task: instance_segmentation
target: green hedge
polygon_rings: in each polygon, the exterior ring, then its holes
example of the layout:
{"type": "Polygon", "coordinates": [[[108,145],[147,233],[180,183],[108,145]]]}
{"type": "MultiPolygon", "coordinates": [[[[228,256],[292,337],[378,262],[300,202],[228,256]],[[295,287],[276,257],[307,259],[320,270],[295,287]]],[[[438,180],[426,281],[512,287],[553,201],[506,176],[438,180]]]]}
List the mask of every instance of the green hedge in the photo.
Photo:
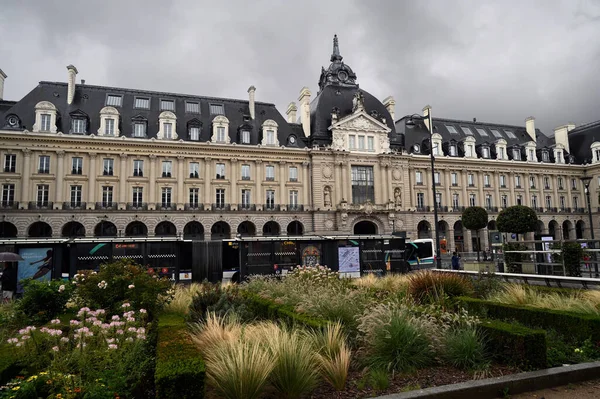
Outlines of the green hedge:
{"type": "Polygon", "coordinates": [[[538,308],[527,306],[521,306],[505,304],[484,300],[476,299],[468,297],[460,297],[459,300],[469,311],[486,317],[491,319],[506,320],[515,320],[525,325],[538,328],[548,329],[552,329],[558,332],[565,337],[571,337],[578,342],[582,342],[589,338],[596,340],[600,339],[600,317],[565,311],[538,308]]]}
{"type": "Polygon", "coordinates": [[[15,357],[14,351],[14,347],[11,345],[5,344],[0,346],[0,385],[2,385],[14,378],[21,370],[22,367],[20,366],[15,357]]]}
{"type": "Polygon", "coordinates": [[[178,315],[170,314],[164,314],[159,317],[158,326],[158,337],[156,353],[156,365],[155,374],[156,398],[203,398],[205,393],[205,365],[197,349],[192,343],[187,333],[187,328],[184,318],[178,315]]]}
{"type": "Polygon", "coordinates": [[[541,369],[547,367],[547,352],[546,335],[544,330],[536,330],[496,320],[485,320],[480,326],[482,330],[486,335],[486,345],[494,360],[502,364],[514,365],[523,369],[541,369]]]}
{"type": "Polygon", "coordinates": [[[296,312],[292,306],[279,304],[270,299],[264,298],[256,294],[244,290],[242,295],[246,298],[248,307],[256,316],[267,319],[278,319],[291,324],[298,324],[317,329],[321,329],[327,326],[330,322],[327,320],[296,312]]]}

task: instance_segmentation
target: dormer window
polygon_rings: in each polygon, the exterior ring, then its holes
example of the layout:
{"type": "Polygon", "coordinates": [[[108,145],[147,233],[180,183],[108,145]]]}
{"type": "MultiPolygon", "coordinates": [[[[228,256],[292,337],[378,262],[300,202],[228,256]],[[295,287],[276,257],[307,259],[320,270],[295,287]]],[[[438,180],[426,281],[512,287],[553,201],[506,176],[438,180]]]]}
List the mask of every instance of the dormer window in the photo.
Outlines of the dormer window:
{"type": "Polygon", "coordinates": [[[244,144],[250,144],[250,131],[248,130],[242,130],[241,133],[241,143],[244,144]]]}
{"type": "Polygon", "coordinates": [[[262,126],[263,136],[261,144],[271,146],[278,146],[279,144],[277,136],[278,124],[273,120],[269,119],[264,122],[262,126]]]}
{"type": "Polygon", "coordinates": [[[177,139],[178,137],[176,130],[176,116],[173,112],[167,111],[163,111],[159,116],[159,131],[157,134],[157,139],[177,139]]]}
{"type": "Polygon", "coordinates": [[[563,163],[563,161],[562,152],[557,152],[556,155],[556,163],[563,163]]]}
{"type": "Polygon", "coordinates": [[[535,150],[533,149],[529,149],[528,152],[528,161],[532,162],[536,160],[535,157],[535,150]]]}
{"type": "Polygon", "coordinates": [[[485,146],[482,146],[481,149],[482,158],[489,159],[490,157],[490,151],[489,147],[485,146]]]}
{"type": "Polygon", "coordinates": [[[503,137],[499,131],[495,129],[492,129],[490,130],[494,137],[500,139],[504,138],[503,137]]]}
{"type": "Polygon", "coordinates": [[[168,122],[164,123],[163,124],[163,130],[164,138],[167,139],[172,139],[173,137],[173,124],[168,122]]]}
{"type": "Polygon", "coordinates": [[[468,127],[461,126],[461,128],[466,135],[472,136],[473,134],[472,130],[468,127]]]}
{"type": "Polygon", "coordinates": [[[190,140],[194,141],[198,141],[200,138],[200,128],[196,126],[190,126],[189,129],[189,136],[190,140]]]}
{"type": "Polygon", "coordinates": [[[51,115],[49,114],[41,114],[41,126],[40,131],[42,131],[46,132],[50,131],[51,121],[51,115]]]}
{"type": "Polygon", "coordinates": [[[596,141],[590,145],[592,156],[592,163],[597,164],[595,163],[600,163],[600,142],[596,141]]]}
{"type": "Polygon", "coordinates": [[[413,147],[413,153],[419,154],[420,152],[420,145],[418,144],[414,144],[413,147]]]}
{"type": "Polygon", "coordinates": [[[600,161],[600,149],[596,149],[595,152],[595,159],[596,161],[600,161]]]}
{"type": "Polygon", "coordinates": [[[275,143],[274,131],[272,130],[267,130],[267,145],[274,145],[275,143]]]}
{"type": "Polygon", "coordinates": [[[513,148],[512,152],[513,158],[513,160],[521,160],[521,152],[519,148],[513,148]]]}
{"type": "Polygon", "coordinates": [[[512,139],[517,139],[516,135],[512,132],[514,131],[508,130],[504,130],[507,136],[512,139]]]}
{"type": "Polygon", "coordinates": [[[33,126],[33,132],[46,132],[55,133],[57,132],[56,121],[56,117],[57,113],[56,108],[51,102],[43,101],[36,104],[35,109],[35,122],[33,126]]]}
{"type": "Polygon", "coordinates": [[[449,147],[449,155],[452,156],[457,156],[457,146],[455,144],[451,144],[449,147]]]}
{"type": "Polygon", "coordinates": [[[542,161],[545,162],[549,162],[550,160],[548,151],[544,150],[541,154],[542,154],[542,161]]]}
{"type": "Polygon", "coordinates": [[[140,116],[133,118],[133,127],[132,125],[133,133],[133,137],[140,138],[146,137],[147,127],[147,123],[146,119],[140,116]]]}
{"type": "Polygon", "coordinates": [[[72,119],[71,128],[71,132],[77,134],[84,134],[86,131],[86,120],[82,118],[75,118],[77,119],[72,119]]]}
{"type": "Polygon", "coordinates": [[[220,115],[213,118],[212,128],[212,132],[211,141],[217,143],[224,143],[229,144],[231,141],[229,135],[229,121],[224,115],[220,115]]]}
{"type": "Polygon", "coordinates": [[[452,134],[458,134],[458,132],[454,126],[450,125],[445,125],[448,131],[452,134]]]}
{"type": "Polygon", "coordinates": [[[226,135],[225,134],[225,127],[221,126],[217,127],[217,142],[224,143],[226,135]]]}
{"type": "Polygon", "coordinates": [[[122,105],[122,95],[108,94],[106,100],[106,106],[119,107],[123,106],[122,105]]]}
{"type": "Polygon", "coordinates": [[[482,128],[478,128],[476,129],[480,136],[483,137],[488,137],[488,133],[482,128]]]}
{"type": "Polygon", "coordinates": [[[136,97],[135,100],[134,104],[134,108],[141,109],[150,109],[150,98],[144,97],[136,97]]]}
{"type": "Polygon", "coordinates": [[[118,137],[120,133],[118,123],[119,117],[119,113],[117,109],[111,106],[105,106],[100,112],[100,118],[101,120],[100,127],[97,131],[98,135],[105,136],[111,136],[118,137]]]}
{"type": "Polygon", "coordinates": [[[105,121],[105,135],[110,136],[114,136],[115,130],[115,119],[111,118],[106,118],[105,121]]]}

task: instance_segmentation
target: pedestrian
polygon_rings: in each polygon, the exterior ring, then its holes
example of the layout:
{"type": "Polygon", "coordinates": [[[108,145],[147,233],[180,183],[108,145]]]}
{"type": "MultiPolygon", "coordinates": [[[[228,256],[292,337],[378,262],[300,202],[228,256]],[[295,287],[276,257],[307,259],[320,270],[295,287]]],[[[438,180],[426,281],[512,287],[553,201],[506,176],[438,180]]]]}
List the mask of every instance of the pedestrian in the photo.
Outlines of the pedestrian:
{"type": "Polygon", "coordinates": [[[460,269],[459,256],[458,256],[456,251],[454,251],[451,260],[451,265],[453,270],[458,270],[460,269]]]}
{"type": "Polygon", "coordinates": [[[2,302],[8,302],[12,300],[14,293],[16,289],[16,270],[13,268],[11,262],[5,263],[3,274],[0,278],[0,282],[2,286],[2,302]]]}
{"type": "Polygon", "coordinates": [[[487,261],[488,255],[487,256],[487,252],[484,248],[483,253],[483,261],[487,261]]]}

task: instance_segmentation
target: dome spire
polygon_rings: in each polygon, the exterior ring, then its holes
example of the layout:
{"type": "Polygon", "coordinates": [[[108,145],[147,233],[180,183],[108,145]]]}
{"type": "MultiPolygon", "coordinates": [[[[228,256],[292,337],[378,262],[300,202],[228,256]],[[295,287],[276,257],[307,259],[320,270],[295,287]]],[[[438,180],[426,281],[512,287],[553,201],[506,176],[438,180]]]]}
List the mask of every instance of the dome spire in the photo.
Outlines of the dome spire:
{"type": "Polygon", "coordinates": [[[341,61],[343,58],[340,54],[338,40],[337,34],[334,34],[333,43],[333,50],[330,61],[333,62],[337,61],[341,61]]]}

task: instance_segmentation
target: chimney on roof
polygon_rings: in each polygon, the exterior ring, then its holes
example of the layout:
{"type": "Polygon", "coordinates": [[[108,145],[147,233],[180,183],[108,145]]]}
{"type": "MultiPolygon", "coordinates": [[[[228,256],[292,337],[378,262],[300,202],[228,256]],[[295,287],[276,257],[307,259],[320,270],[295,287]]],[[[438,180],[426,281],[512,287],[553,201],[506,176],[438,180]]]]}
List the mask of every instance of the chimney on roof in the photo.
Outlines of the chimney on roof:
{"type": "Polygon", "coordinates": [[[68,85],[67,102],[69,105],[72,104],[74,98],[76,85],[76,76],[78,72],[75,66],[71,65],[67,65],[68,75],[68,80],[67,78],[68,85]]]}
{"type": "Polygon", "coordinates": [[[297,117],[297,107],[295,103],[296,102],[291,102],[288,106],[286,113],[288,123],[296,123],[297,117]]]}
{"type": "Polygon", "coordinates": [[[535,120],[535,117],[531,116],[525,119],[526,130],[530,137],[531,136],[533,141],[536,142],[535,120]]]}
{"type": "Polygon", "coordinates": [[[81,79],[81,85],[85,85],[85,81],[86,83],[85,79],[81,79]]]}
{"type": "Polygon", "coordinates": [[[474,124],[475,123],[477,122],[477,121],[475,117],[473,119],[474,124]]]}
{"type": "MultiPolygon", "coordinates": [[[[432,109],[433,108],[429,105],[426,105],[422,110],[424,118],[430,115],[431,115],[432,109]]],[[[430,129],[429,124],[429,119],[427,118],[425,119],[424,119],[425,127],[426,125],[427,129],[430,129]]]]}
{"type": "Polygon", "coordinates": [[[393,122],[395,121],[395,106],[396,104],[394,99],[392,96],[388,96],[383,100],[383,104],[386,108],[387,110],[390,114],[393,122]]]}
{"type": "Polygon", "coordinates": [[[301,114],[300,116],[303,129],[305,136],[308,137],[310,136],[310,101],[311,93],[308,87],[302,87],[298,100],[300,103],[300,110],[301,114]]]}
{"type": "Polygon", "coordinates": [[[7,76],[0,68],[0,100],[4,100],[3,99],[4,81],[7,76]]]}
{"type": "Polygon", "coordinates": [[[555,144],[562,144],[566,152],[570,154],[570,149],[569,145],[568,134],[569,131],[575,128],[575,124],[567,124],[554,129],[555,135],[554,134],[555,144]]]}
{"type": "Polygon", "coordinates": [[[249,96],[249,109],[250,115],[253,120],[255,119],[255,93],[256,89],[254,86],[250,86],[248,90],[249,96]]]}

